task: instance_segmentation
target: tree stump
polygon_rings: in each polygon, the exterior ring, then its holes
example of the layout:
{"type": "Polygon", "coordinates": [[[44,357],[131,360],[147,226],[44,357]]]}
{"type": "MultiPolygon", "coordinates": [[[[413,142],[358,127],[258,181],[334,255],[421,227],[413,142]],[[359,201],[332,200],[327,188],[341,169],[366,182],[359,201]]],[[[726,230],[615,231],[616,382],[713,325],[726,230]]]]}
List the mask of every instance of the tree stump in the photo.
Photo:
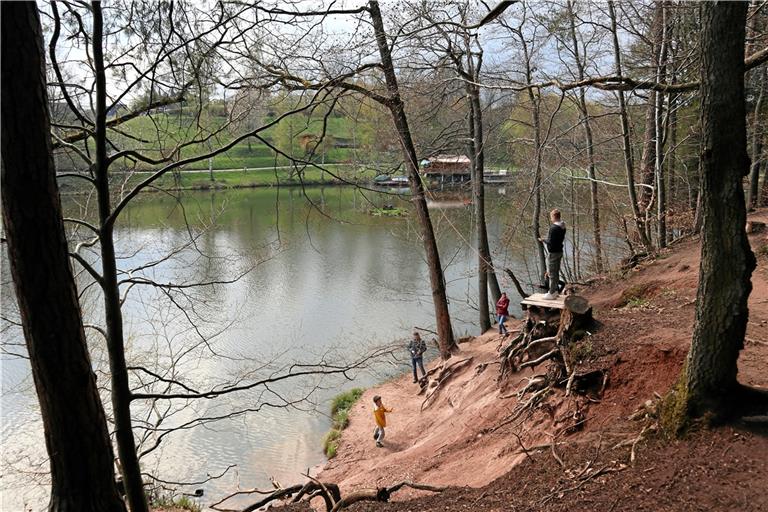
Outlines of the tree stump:
{"type": "Polygon", "coordinates": [[[589,304],[588,300],[582,296],[576,295],[570,295],[565,298],[564,304],[565,308],[561,311],[559,328],[557,333],[557,337],[561,345],[567,345],[571,340],[575,332],[588,329],[593,323],[592,307],[589,304]]]}

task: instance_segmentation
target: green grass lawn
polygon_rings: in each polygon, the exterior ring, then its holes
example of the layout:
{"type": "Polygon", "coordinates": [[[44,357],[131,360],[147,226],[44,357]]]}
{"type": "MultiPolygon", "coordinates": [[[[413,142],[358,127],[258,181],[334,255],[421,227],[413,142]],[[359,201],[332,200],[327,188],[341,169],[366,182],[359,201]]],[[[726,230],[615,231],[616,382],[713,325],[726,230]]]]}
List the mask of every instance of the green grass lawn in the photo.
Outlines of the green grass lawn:
{"type": "MultiPolygon", "coordinates": [[[[329,117],[327,126],[325,143],[315,148],[312,141],[323,132],[322,117],[317,115],[310,118],[302,115],[284,119],[276,125],[259,133],[265,142],[252,137],[241,141],[225,152],[212,158],[213,169],[234,169],[267,167],[287,165],[289,161],[273,149],[270,145],[296,158],[328,163],[347,163],[358,161],[358,149],[337,146],[349,145],[356,137],[357,123],[343,117],[329,117]],[[313,156],[308,153],[311,148],[315,150],[313,156]]],[[[169,154],[180,144],[186,144],[173,158],[177,160],[203,155],[232,142],[234,138],[248,130],[243,126],[225,126],[226,117],[204,114],[199,120],[183,111],[169,111],[140,116],[120,125],[119,132],[110,130],[109,135],[114,149],[133,149],[150,158],[156,159],[169,154]]],[[[149,163],[125,159],[114,163],[114,168],[150,170],[154,167],[149,163]]],[[[66,170],[78,159],[74,154],[63,151],[56,164],[59,169],[66,170]]],[[[187,169],[207,169],[210,161],[206,158],[188,165],[187,169]]],[[[267,124],[273,121],[274,117],[266,117],[260,122],[267,124]]],[[[93,152],[92,138],[89,143],[89,151],[93,152]]]]}
{"type": "MultiPolygon", "coordinates": [[[[284,186],[331,184],[339,184],[344,180],[354,183],[365,183],[371,180],[375,174],[374,170],[365,169],[350,165],[329,164],[325,167],[337,177],[315,168],[307,168],[300,177],[290,169],[264,169],[244,171],[213,171],[213,181],[208,172],[180,172],[167,174],[153,183],[154,187],[162,189],[191,189],[240,188],[285,185],[284,186]]],[[[112,179],[121,182],[127,177],[127,189],[132,187],[149,177],[150,173],[138,172],[127,175],[113,174],[112,179]]],[[[76,192],[81,190],[83,186],[83,181],[66,178],[60,180],[62,192],[76,192]]]]}

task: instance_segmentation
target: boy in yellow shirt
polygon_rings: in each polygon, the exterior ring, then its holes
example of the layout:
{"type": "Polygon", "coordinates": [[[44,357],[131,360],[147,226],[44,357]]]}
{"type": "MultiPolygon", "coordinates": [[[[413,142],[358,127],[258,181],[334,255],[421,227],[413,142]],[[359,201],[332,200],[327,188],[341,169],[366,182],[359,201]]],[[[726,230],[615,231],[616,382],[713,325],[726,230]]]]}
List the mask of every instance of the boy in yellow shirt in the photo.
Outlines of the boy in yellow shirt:
{"type": "Polygon", "coordinates": [[[375,420],[377,426],[374,430],[374,437],[377,447],[384,447],[382,442],[385,436],[386,418],[386,413],[392,412],[392,409],[387,409],[383,404],[380,396],[377,395],[373,397],[373,401],[376,407],[373,412],[375,420]]]}

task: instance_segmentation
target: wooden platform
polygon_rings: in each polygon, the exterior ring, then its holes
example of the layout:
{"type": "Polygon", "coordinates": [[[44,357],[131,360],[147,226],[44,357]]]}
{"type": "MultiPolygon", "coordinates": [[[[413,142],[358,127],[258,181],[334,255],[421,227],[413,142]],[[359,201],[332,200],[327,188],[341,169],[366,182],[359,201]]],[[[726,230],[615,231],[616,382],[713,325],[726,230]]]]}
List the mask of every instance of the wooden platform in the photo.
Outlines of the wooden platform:
{"type": "Polygon", "coordinates": [[[531,306],[544,307],[556,309],[565,309],[564,301],[566,296],[561,294],[556,298],[552,300],[546,300],[543,293],[535,293],[520,302],[524,310],[526,306],[531,306]]]}

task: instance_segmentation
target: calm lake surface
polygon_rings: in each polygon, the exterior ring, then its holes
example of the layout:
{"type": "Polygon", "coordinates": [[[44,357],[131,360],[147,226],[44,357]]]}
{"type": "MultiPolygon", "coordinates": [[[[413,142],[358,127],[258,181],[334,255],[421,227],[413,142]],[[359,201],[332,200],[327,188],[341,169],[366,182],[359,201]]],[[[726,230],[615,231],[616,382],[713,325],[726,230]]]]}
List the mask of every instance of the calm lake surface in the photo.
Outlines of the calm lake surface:
{"type": "MultiPolygon", "coordinates": [[[[378,348],[405,341],[414,325],[433,329],[433,309],[423,249],[413,217],[387,218],[372,216],[369,209],[389,204],[410,210],[408,198],[339,187],[306,189],[261,189],[184,193],[180,201],[161,193],[143,196],[123,214],[115,230],[121,269],[136,269],[122,278],[180,284],[215,282],[219,284],[166,293],[157,287],[138,284],[130,288],[124,308],[129,364],[161,373],[196,390],[218,389],[234,380],[243,383],[282,373],[293,363],[344,365],[378,348]]],[[[408,369],[404,350],[396,350],[396,357],[385,357],[348,374],[351,380],[335,376],[281,382],[211,400],[135,402],[133,409],[142,450],[151,450],[160,434],[163,441],[142,459],[145,469],[165,480],[191,483],[184,490],[205,489],[203,504],[209,504],[239,488],[270,488],[270,476],[286,486],[303,480],[302,472],[325,461],[321,439],[330,426],[328,400],[346,388],[368,386],[408,369]],[[205,483],[197,483],[226,471],[222,478],[205,483]],[[236,414],[214,423],[206,420],[236,414]]],[[[47,500],[44,475],[47,469],[41,423],[27,361],[7,353],[23,353],[21,330],[6,323],[3,333],[2,378],[2,510],[43,509],[47,500]]],[[[430,210],[438,234],[456,335],[476,334],[476,256],[471,247],[473,226],[471,206],[463,206],[461,193],[442,196],[438,207],[430,210]]],[[[525,239],[524,228],[508,229],[520,220],[518,209],[510,207],[513,188],[488,188],[488,226],[496,263],[514,268],[525,281],[531,262],[498,247],[525,239]]],[[[100,297],[81,275],[82,300],[87,322],[100,323],[100,297]]],[[[89,340],[99,384],[108,380],[104,342],[90,331],[89,340]]],[[[16,317],[8,272],[3,272],[3,317],[16,317]]],[[[154,393],[170,389],[141,370],[131,372],[134,386],[149,382],[154,393]]],[[[74,213],[86,200],[68,198],[65,206],[74,213]]],[[[246,505],[256,500],[247,496],[228,503],[246,505]]]]}

